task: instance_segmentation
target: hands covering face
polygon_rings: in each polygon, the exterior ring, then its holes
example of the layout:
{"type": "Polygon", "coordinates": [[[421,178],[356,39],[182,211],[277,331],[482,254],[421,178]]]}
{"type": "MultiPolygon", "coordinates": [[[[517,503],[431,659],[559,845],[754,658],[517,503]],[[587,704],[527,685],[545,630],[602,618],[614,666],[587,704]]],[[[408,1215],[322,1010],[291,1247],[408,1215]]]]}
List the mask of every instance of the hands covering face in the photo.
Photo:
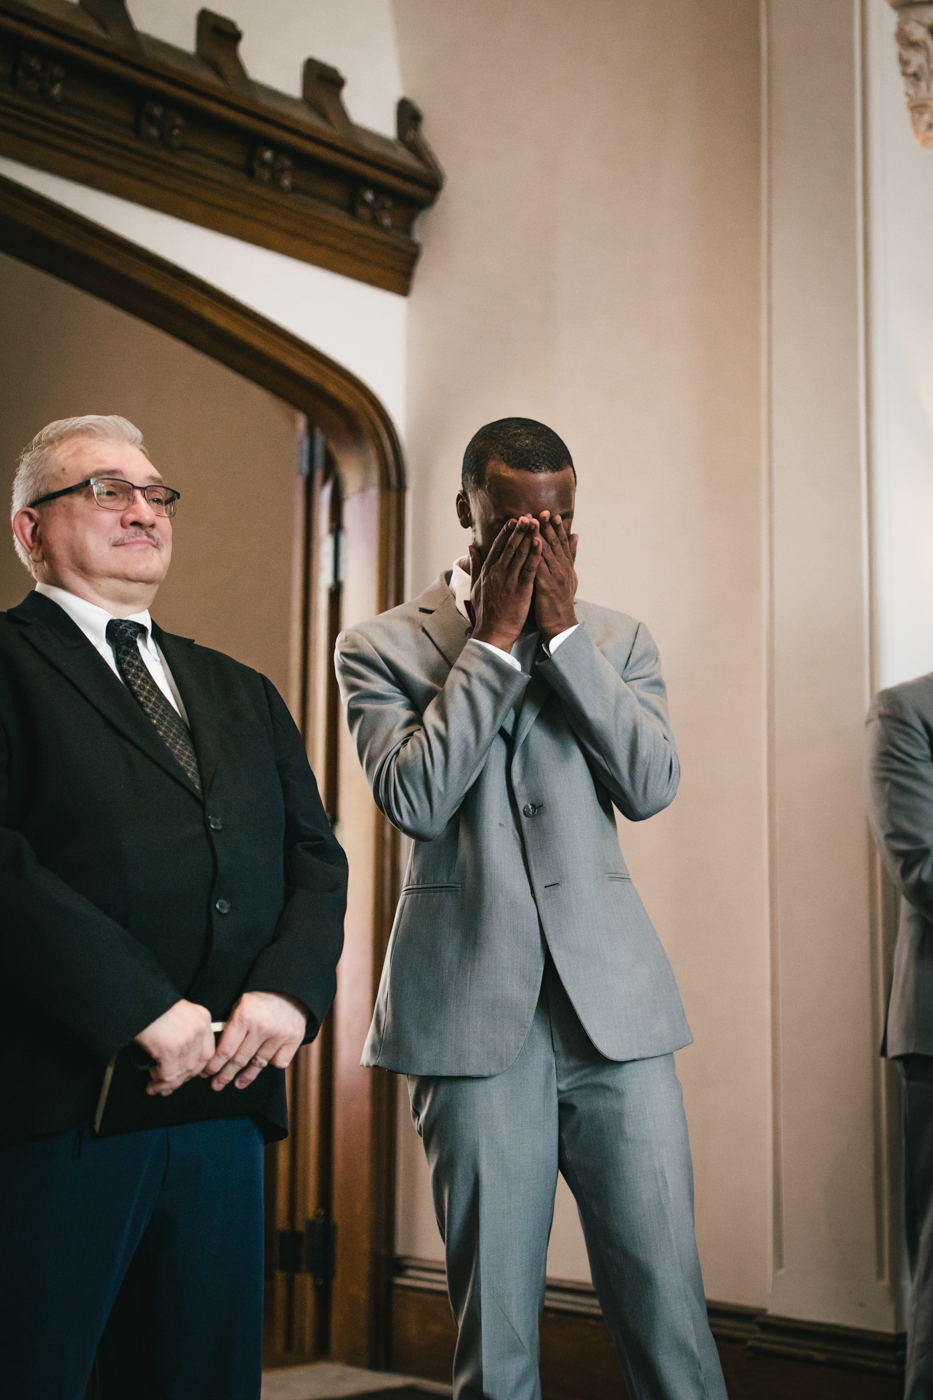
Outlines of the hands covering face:
{"type": "Polygon", "coordinates": [[[509,652],[523,629],[533,603],[535,622],[545,642],[577,623],[573,605],[577,582],[574,568],[578,536],[569,534],[560,515],[545,510],[537,517],[526,515],[507,521],[494,540],[483,562],[475,545],[470,547],[473,601],[476,617],[473,637],[509,652]]]}

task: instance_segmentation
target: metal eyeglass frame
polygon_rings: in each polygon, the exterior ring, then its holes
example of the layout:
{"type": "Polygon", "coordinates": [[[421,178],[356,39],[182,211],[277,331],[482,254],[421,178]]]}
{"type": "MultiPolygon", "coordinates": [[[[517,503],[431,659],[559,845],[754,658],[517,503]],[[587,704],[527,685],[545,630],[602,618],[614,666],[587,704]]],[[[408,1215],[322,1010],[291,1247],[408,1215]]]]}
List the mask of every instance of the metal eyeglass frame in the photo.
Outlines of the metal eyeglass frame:
{"type": "Polygon", "coordinates": [[[170,518],[174,516],[177,503],[180,499],[180,493],[172,488],[154,483],[141,487],[120,478],[100,477],[92,477],[68,487],[45,495],[29,503],[29,508],[76,492],[90,486],[95,489],[94,494],[95,503],[104,509],[121,511],[130,508],[124,505],[111,506],[101,501],[97,494],[96,487],[98,483],[110,482],[131,488],[133,493],[139,491],[156,514],[161,514],[156,505],[150,500],[148,492],[157,491],[166,493],[167,498],[164,502],[164,515],[170,518]]]}

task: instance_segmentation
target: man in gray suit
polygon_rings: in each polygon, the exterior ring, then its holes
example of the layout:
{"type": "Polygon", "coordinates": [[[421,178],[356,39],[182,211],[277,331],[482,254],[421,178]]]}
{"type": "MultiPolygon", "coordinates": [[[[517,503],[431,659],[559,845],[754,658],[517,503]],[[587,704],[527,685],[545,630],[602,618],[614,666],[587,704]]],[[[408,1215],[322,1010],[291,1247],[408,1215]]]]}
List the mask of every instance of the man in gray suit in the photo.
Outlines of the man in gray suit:
{"type": "Polygon", "coordinates": [[[672,801],[680,775],[656,648],[645,626],[622,614],[576,600],[576,536],[571,534],[576,478],[569,451],[554,432],[533,420],[513,418],[486,425],[467,446],[456,511],[474,539],[465,557],[417,599],[341,635],[337,648],[338,673],[351,731],[378,806],[414,843],[363,1062],[408,1074],[414,1121],[423,1138],[446,1256],[449,1293],[459,1332],[454,1371],[456,1400],[539,1400],[538,1334],[557,1175],[562,1172],[578,1202],[595,1286],[634,1400],[726,1400],[721,1371],[708,1324],[694,1233],[690,1152],[673,1051],[691,1041],[671,968],[619,853],[614,807],[631,820],[647,819],[672,801]]]}
{"type": "Polygon", "coordinates": [[[902,897],[882,1054],[895,1059],[905,1081],[905,1217],[909,1260],[913,1282],[907,1322],[908,1337],[905,1400],[933,1400],[933,677],[932,673],[879,693],[868,715],[868,803],[870,820],[878,849],[902,897]]]}

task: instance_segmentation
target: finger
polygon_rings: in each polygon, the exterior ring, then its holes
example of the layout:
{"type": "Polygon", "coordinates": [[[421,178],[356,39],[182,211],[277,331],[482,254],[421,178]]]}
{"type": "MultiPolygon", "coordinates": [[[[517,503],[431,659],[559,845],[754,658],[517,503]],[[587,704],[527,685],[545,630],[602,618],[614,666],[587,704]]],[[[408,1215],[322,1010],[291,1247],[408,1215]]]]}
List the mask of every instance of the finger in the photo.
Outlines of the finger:
{"type": "Polygon", "coordinates": [[[555,531],[555,543],[569,559],[570,558],[569,541],[569,536],[568,531],[560,515],[556,513],[552,519],[553,526],[555,531]]]}
{"type": "Polygon", "coordinates": [[[495,562],[507,569],[513,566],[516,554],[523,552],[527,545],[529,526],[529,517],[524,517],[508,522],[509,534],[498,557],[495,562]]]}
{"type": "Polygon", "coordinates": [[[211,1079],[211,1087],[218,1091],[222,1089],[235,1078],[245,1071],[253,1058],[260,1050],[264,1037],[256,1032],[250,1032],[242,1041],[235,1052],[211,1079]]]}
{"type": "Polygon", "coordinates": [[[270,1061],[278,1042],[270,1039],[264,1043],[256,1053],[242,1072],[237,1075],[234,1081],[234,1087],[238,1089],[244,1088],[254,1081],[270,1061]]]}
{"type": "Polygon", "coordinates": [[[529,516],[522,518],[518,523],[515,533],[517,537],[515,548],[515,554],[521,553],[523,557],[529,548],[533,547],[534,542],[540,535],[539,523],[535,517],[529,516]]]}
{"type": "Polygon", "coordinates": [[[509,519],[503,526],[496,536],[486,556],[483,566],[486,570],[495,565],[505,550],[514,533],[517,522],[513,519],[509,519]]]}
{"type": "Polygon", "coordinates": [[[218,1073],[237,1053],[248,1034],[247,1025],[235,1018],[231,1018],[216,1044],[214,1052],[201,1072],[203,1077],[210,1077],[218,1073]]]}
{"type": "Polygon", "coordinates": [[[273,1057],[271,1063],[277,1068],[287,1068],[291,1062],[301,1045],[301,1041],[296,1038],[287,1041],[281,1046],[273,1057]]]}
{"type": "Polygon", "coordinates": [[[152,1071],[154,1077],[146,1087],[146,1092],[151,1096],[166,1096],[194,1077],[194,1073],[184,1073],[168,1078],[161,1077],[157,1071],[152,1071]]]}
{"type": "Polygon", "coordinates": [[[198,1075],[212,1052],[214,1044],[213,1035],[208,1032],[200,1040],[185,1046],[176,1053],[163,1056],[150,1070],[151,1081],[156,1084],[178,1086],[194,1076],[198,1075]]]}
{"type": "Polygon", "coordinates": [[[576,559],[578,539],[578,535],[574,534],[569,537],[569,547],[572,561],[575,563],[576,559]]]}
{"type": "MultiPolygon", "coordinates": [[[[560,537],[552,519],[543,520],[540,529],[541,536],[546,552],[552,554],[560,548],[560,537]]],[[[547,515],[547,511],[543,515],[547,515]]]]}
{"type": "Polygon", "coordinates": [[[520,571],[519,577],[522,584],[526,584],[535,577],[542,562],[542,544],[540,537],[536,537],[520,571]]]}

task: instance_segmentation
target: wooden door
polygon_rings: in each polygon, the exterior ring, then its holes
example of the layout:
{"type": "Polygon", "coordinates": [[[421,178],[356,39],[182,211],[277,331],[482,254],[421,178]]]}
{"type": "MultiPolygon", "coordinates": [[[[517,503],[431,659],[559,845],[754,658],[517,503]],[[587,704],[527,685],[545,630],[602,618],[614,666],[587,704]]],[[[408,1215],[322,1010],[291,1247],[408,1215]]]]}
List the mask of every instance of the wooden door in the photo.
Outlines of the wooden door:
{"type": "MultiPolygon", "coordinates": [[[[300,1051],[287,1072],[290,1137],[266,1150],[266,1312],[265,1365],[281,1366],[314,1360],[330,1354],[331,1299],[335,1262],[335,1227],[333,1215],[334,1017],[329,1014],[314,1042],[300,1051]]],[[[300,440],[295,504],[297,573],[295,594],[294,663],[298,716],[326,811],[333,827],[339,819],[338,772],[340,702],[332,658],[341,623],[343,544],[341,483],[321,430],[315,430],[300,440]]]]}

